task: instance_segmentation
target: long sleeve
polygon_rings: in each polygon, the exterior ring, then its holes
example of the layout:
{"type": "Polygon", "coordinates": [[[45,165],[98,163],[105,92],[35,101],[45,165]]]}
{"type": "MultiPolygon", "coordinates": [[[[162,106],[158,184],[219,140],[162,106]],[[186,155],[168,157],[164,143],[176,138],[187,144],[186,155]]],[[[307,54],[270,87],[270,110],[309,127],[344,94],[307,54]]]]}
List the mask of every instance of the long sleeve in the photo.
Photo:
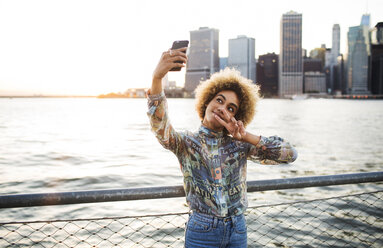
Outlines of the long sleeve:
{"type": "Polygon", "coordinates": [[[294,147],[292,147],[289,143],[285,141],[281,138],[276,136],[266,137],[261,136],[259,143],[255,146],[251,144],[248,155],[248,159],[249,159],[255,162],[259,162],[262,164],[271,164],[290,163],[294,162],[297,158],[298,154],[294,147]]]}
{"type": "Polygon", "coordinates": [[[165,96],[163,92],[161,94],[155,95],[147,95],[148,101],[148,110],[147,114],[150,120],[151,129],[162,146],[176,154],[180,151],[181,147],[181,138],[180,134],[175,131],[171,124],[168,116],[168,112],[167,101],[165,96]]]}

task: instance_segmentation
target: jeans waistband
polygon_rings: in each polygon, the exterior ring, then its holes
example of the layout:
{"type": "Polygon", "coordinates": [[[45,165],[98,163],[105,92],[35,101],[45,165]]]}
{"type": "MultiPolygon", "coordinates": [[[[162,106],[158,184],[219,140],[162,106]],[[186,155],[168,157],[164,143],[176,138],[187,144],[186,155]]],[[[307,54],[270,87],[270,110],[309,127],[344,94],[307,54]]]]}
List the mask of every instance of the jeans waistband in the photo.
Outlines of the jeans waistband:
{"type": "Polygon", "coordinates": [[[203,213],[198,212],[196,211],[192,211],[191,215],[192,214],[197,217],[203,219],[207,221],[213,222],[217,221],[228,222],[235,222],[236,218],[240,218],[244,215],[238,215],[223,217],[216,216],[203,213]]]}

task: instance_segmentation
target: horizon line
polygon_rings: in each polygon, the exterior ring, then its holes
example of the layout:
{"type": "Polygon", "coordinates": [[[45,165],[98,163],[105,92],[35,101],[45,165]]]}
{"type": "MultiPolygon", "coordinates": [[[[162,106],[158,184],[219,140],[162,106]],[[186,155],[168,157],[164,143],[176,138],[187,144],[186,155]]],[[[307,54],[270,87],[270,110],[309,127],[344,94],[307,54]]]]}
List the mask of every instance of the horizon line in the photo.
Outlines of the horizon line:
{"type": "Polygon", "coordinates": [[[74,97],[83,98],[88,98],[97,97],[97,95],[0,95],[0,98],[76,98],[74,97]]]}

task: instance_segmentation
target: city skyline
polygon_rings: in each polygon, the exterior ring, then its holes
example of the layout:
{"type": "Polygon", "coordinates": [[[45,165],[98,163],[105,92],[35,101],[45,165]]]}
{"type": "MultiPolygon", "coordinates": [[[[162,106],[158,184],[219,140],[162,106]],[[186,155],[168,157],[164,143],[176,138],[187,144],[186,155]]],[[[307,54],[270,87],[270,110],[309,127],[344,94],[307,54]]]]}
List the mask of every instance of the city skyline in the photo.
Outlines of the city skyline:
{"type": "MultiPolygon", "coordinates": [[[[260,55],[268,53],[279,53],[279,24],[281,15],[291,10],[303,14],[302,47],[309,51],[323,44],[330,48],[332,43],[332,28],[334,24],[340,24],[340,52],[346,54],[347,31],[349,27],[359,25],[361,16],[368,11],[371,15],[371,27],[383,19],[383,13],[379,12],[383,3],[375,0],[365,1],[322,1],[314,5],[305,1],[270,1],[261,4],[257,1],[223,1],[195,2],[186,4],[174,1],[143,1],[139,3],[127,3],[123,1],[83,1],[0,1],[0,95],[96,95],[108,92],[117,92],[132,88],[149,87],[152,72],[162,52],[171,46],[172,41],[178,39],[190,39],[189,32],[205,26],[219,30],[219,57],[228,56],[228,41],[242,34],[255,39],[256,59],[260,55]]],[[[176,80],[178,86],[183,86],[185,75],[185,69],[180,72],[169,74],[169,80],[176,80]]]]}

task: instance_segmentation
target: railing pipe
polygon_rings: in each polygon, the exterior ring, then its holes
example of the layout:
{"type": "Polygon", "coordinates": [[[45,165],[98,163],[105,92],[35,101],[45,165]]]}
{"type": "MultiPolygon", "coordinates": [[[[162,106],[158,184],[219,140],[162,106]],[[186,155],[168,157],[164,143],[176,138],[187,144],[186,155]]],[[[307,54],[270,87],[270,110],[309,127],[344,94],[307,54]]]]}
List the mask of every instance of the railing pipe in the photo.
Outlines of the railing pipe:
{"type": "Polygon", "coordinates": [[[298,188],[317,187],[330,186],[350,184],[367,183],[383,181],[383,172],[369,172],[367,173],[363,173],[343,174],[323,176],[307,177],[301,177],[284,179],[262,180],[253,181],[249,181],[247,185],[248,187],[248,192],[252,192],[274,190],[293,189],[298,188]]]}
{"type": "MultiPolygon", "coordinates": [[[[137,200],[182,197],[186,195],[182,186],[166,186],[164,187],[158,187],[136,188],[108,190],[85,191],[54,193],[28,194],[0,195],[0,208],[32,207],[37,206],[60,205],[84,203],[91,203],[117,201],[137,200]]],[[[383,181],[383,172],[370,172],[364,173],[345,174],[325,176],[303,177],[284,179],[278,179],[249,181],[247,184],[248,188],[248,192],[252,192],[289,189],[326,186],[363,183],[379,182],[383,181]]]]}

